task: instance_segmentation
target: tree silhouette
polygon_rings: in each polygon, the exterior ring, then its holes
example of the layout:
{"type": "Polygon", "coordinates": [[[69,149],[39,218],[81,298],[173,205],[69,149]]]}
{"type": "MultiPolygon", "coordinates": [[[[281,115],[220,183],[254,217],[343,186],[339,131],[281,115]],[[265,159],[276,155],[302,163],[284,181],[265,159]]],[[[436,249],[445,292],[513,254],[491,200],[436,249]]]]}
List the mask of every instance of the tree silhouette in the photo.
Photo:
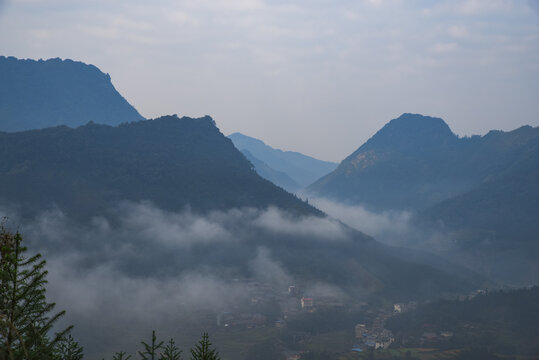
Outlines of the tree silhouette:
{"type": "Polygon", "coordinates": [[[22,234],[10,232],[0,223],[0,359],[21,360],[41,360],[56,359],[55,349],[59,341],[70,331],[71,327],[59,332],[50,340],[49,333],[57,320],[64,315],[64,311],[53,314],[55,304],[46,302],[45,290],[47,272],[44,268],[46,263],[39,254],[29,257],[25,256],[27,248],[22,245],[22,234]]]}
{"type": "Polygon", "coordinates": [[[203,333],[202,338],[195,346],[195,347],[190,350],[191,354],[191,360],[220,360],[220,357],[215,349],[210,349],[211,343],[210,344],[208,333],[203,333]]]}
{"type": "Polygon", "coordinates": [[[145,350],[143,351],[139,351],[139,355],[140,355],[142,360],[157,360],[158,355],[157,351],[163,347],[163,341],[159,342],[157,342],[157,337],[156,339],[155,331],[152,331],[152,335],[151,344],[148,344],[142,341],[141,344],[144,346],[145,350]]]}
{"type": "Polygon", "coordinates": [[[116,352],[113,356],[112,360],[129,360],[131,357],[131,355],[126,355],[126,353],[122,351],[118,352],[116,352]]]}
{"type": "Polygon", "coordinates": [[[59,340],[55,349],[56,354],[60,360],[81,360],[83,357],[83,349],[73,338],[70,334],[63,337],[59,340]]]}
{"type": "Polygon", "coordinates": [[[160,360],[181,360],[181,355],[182,351],[176,346],[174,340],[171,338],[164,348],[163,352],[161,354],[160,360]]]}

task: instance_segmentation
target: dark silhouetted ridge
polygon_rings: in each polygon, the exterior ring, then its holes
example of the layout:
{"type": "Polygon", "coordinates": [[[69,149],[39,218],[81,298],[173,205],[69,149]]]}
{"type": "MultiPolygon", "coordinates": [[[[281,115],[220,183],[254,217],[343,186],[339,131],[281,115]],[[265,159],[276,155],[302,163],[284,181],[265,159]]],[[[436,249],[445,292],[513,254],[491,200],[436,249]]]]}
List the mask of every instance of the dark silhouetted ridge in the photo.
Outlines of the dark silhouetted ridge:
{"type": "Polygon", "coordinates": [[[41,209],[55,204],[73,214],[86,216],[96,214],[123,200],[138,201],[148,200],[165,209],[180,210],[187,206],[197,211],[238,207],[251,207],[264,208],[272,205],[302,214],[322,214],[317,210],[257,175],[252,166],[234,146],[231,141],[220,133],[213,120],[208,116],[199,119],[171,116],[124,124],[114,127],[92,123],[73,129],[64,126],[16,133],[0,133],[0,155],[4,160],[0,165],[0,198],[5,201],[22,204],[25,209],[41,209]]]}

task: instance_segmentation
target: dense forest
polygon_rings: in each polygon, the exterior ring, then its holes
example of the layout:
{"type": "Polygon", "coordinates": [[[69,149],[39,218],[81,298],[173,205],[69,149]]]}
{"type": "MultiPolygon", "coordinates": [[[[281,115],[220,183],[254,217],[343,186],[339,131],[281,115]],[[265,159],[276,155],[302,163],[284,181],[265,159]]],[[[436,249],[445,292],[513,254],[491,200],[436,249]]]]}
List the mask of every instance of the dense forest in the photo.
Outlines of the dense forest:
{"type": "Polygon", "coordinates": [[[114,127],[92,123],[73,129],[64,126],[16,133],[0,133],[0,155],[4,160],[0,165],[0,199],[7,203],[18,204],[27,212],[43,210],[55,204],[74,217],[87,218],[102,213],[120,201],[150,201],[163,209],[180,211],[188,207],[199,212],[245,207],[266,208],[273,205],[301,214],[321,215],[321,212],[257,175],[248,161],[219,130],[210,116],[198,119],[173,116],[166,116],[158,119],[135,122],[114,127]]]}

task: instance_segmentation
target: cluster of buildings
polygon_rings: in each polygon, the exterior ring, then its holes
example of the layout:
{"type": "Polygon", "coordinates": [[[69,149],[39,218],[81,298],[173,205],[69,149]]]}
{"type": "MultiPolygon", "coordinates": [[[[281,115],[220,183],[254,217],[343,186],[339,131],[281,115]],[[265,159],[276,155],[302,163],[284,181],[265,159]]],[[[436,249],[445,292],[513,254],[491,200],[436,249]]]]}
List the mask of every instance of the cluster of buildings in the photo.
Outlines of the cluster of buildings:
{"type": "Polygon", "coordinates": [[[389,313],[382,313],[375,318],[371,326],[367,326],[366,324],[357,324],[355,327],[355,335],[357,344],[354,347],[355,351],[359,351],[363,347],[370,347],[376,349],[387,349],[395,340],[391,331],[383,327],[384,322],[392,315],[389,313]]]}
{"type": "Polygon", "coordinates": [[[249,295],[247,303],[242,305],[238,304],[228,311],[220,312],[217,316],[217,326],[238,326],[250,328],[255,328],[267,326],[285,327],[287,319],[303,312],[313,312],[324,308],[345,306],[338,298],[328,294],[316,297],[305,294],[296,285],[290,285],[287,289],[279,290],[267,283],[263,283],[247,279],[235,279],[235,282],[240,283],[246,288],[249,295]],[[278,309],[270,314],[265,312],[269,308],[278,309]],[[271,324],[267,319],[271,318],[271,324]]]}
{"type": "Polygon", "coordinates": [[[288,287],[288,293],[291,297],[299,299],[300,307],[302,311],[314,312],[318,309],[329,308],[336,308],[343,307],[344,304],[338,297],[328,294],[320,296],[314,297],[313,296],[301,295],[301,292],[296,286],[292,285],[288,287]]]}

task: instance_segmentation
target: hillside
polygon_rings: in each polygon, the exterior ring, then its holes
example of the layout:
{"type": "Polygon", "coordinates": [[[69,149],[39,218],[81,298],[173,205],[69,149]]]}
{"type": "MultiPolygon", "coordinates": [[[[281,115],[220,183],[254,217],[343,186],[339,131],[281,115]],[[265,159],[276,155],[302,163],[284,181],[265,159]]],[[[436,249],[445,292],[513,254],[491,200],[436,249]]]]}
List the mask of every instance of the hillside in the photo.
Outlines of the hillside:
{"type": "MultiPolygon", "coordinates": [[[[458,138],[442,119],[414,114],[403,114],[399,118],[392,120],[357,150],[341,162],[337,169],[314,183],[307,188],[313,194],[352,203],[361,204],[377,210],[399,209],[418,210],[423,209],[462,194],[499,177],[517,162],[528,161],[523,159],[534,150],[526,150],[535,139],[539,139],[539,129],[526,126],[511,132],[493,131],[484,136],[474,136],[470,138],[458,138]]],[[[519,169],[514,168],[513,173],[519,169]]]]}
{"type": "Polygon", "coordinates": [[[404,343],[407,347],[452,348],[484,348],[501,356],[528,355],[537,355],[539,351],[539,287],[505,292],[501,291],[477,295],[473,299],[461,300],[445,300],[422,305],[415,310],[390,318],[386,326],[396,334],[397,342],[404,343]]]}
{"type": "Polygon", "coordinates": [[[468,176],[447,166],[458,154],[452,154],[457,150],[458,138],[441,119],[412,114],[404,114],[398,118],[392,120],[353,153],[341,162],[336,170],[320,179],[308,187],[308,191],[317,195],[351,203],[361,204],[377,210],[388,209],[417,209],[444,199],[458,193],[471,184],[468,176]]]}
{"type": "Polygon", "coordinates": [[[523,127],[511,132],[492,132],[481,138],[475,139],[477,150],[472,154],[478,157],[509,158],[505,160],[497,160],[498,164],[492,164],[492,169],[482,182],[470,190],[432,206],[421,212],[421,216],[433,222],[442,222],[445,227],[456,229],[476,228],[486,230],[497,230],[505,235],[514,235],[520,233],[531,225],[538,231],[539,226],[533,219],[539,210],[539,128],[523,127]],[[484,152],[485,156],[479,156],[480,152],[484,152]]]}
{"type": "Polygon", "coordinates": [[[292,179],[301,187],[305,187],[313,182],[317,179],[335,169],[337,164],[332,162],[322,161],[302,154],[297,152],[288,151],[284,151],[270,147],[260,140],[239,133],[235,133],[228,136],[240,151],[246,150],[255,158],[263,162],[273,170],[284,173],[292,179]]]}
{"type": "Polygon", "coordinates": [[[537,283],[539,245],[536,240],[539,227],[535,218],[539,211],[539,128],[525,126],[509,132],[492,131],[485,135],[460,138],[454,135],[442,119],[410,114],[404,114],[386,125],[356,151],[342,162],[337,169],[310,186],[308,190],[316,195],[363,205],[376,211],[399,209],[411,210],[414,214],[413,223],[423,236],[415,235],[409,245],[433,251],[443,250],[445,256],[497,280],[523,285],[537,283]],[[437,241],[428,243],[429,236],[435,236],[437,241]]]}
{"type": "Polygon", "coordinates": [[[305,214],[320,214],[320,212],[290,194],[261,178],[252,170],[251,165],[233,145],[231,141],[222,135],[210,117],[195,119],[183,117],[167,116],[158,119],[125,124],[115,127],[91,123],[74,129],[65,126],[15,133],[0,133],[0,155],[4,160],[0,165],[0,199],[5,202],[19,204],[27,211],[36,211],[54,204],[76,216],[90,216],[104,211],[112,205],[124,200],[136,201],[149,200],[159,207],[170,210],[181,210],[188,206],[197,212],[238,207],[253,207],[264,208],[272,205],[305,214]]]}
{"type": "Polygon", "coordinates": [[[244,155],[253,165],[256,172],[262,177],[270,181],[276,185],[281,187],[286,190],[293,193],[301,188],[292,178],[285,173],[280,171],[275,170],[270,167],[264,162],[254,157],[247,149],[240,150],[244,155]]]}
{"type": "MultiPolygon", "coordinates": [[[[102,216],[118,226],[125,224],[125,209],[117,207],[126,201],[156,210],[144,210],[146,220],[136,221],[141,226],[161,212],[190,213],[209,217],[201,221],[173,219],[173,233],[181,232],[186,222],[201,224],[200,235],[185,235],[198,245],[191,251],[168,253],[166,248],[143,239],[136,245],[144,256],[126,256],[124,267],[138,274],[151,273],[161,268],[171,271],[194,269],[205,266],[216,269],[216,273],[249,276],[249,264],[261,247],[267,248],[289,273],[306,281],[326,281],[353,291],[363,290],[394,298],[437,297],[440,293],[467,290],[471,283],[445,272],[399,258],[394,252],[370,238],[337,222],[323,217],[321,212],[257,175],[248,161],[218,129],[210,117],[196,119],[184,117],[167,116],[152,120],[144,120],[115,127],[91,123],[74,129],[65,126],[14,133],[0,133],[0,156],[5,160],[0,165],[0,203],[15,205],[30,219],[55,205],[69,218],[85,224],[95,216],[102,216]],[[215,227],[225,227],[222,243],[206,242],[215,227]],[[236,241],[227,241],[229,234],[236,241]],[[160,265],[156,265],[155,258],[160,258],[160,265]],[[222,211],[222,215],[215,215],[215,211],[222,211]]],[[[126,237],[121,230],[118,235],[107,236],[102,241],[108,243],[112,237],[121,244],[133,243],[133,237],[126,237]]],[[[64,241],[72,244],[77,251],[89,245],[76,238],[64,241]]],[[[91,239],[92,254],[97,251],[99,239],[91,239]]],[[[105,255],[101,254],[93,261],[101,263],[105,255]]],[[[124,262],[115,256],[114,262],[124,262]]]]}
{"type": "Polygon", "coordinates": [[[61,125],[75,127],[86,124],[90,121],[111,125],[117,125],[121,123],[142,120],[143,118],[116,90],[112,84],[110,76],[102,72],[95,66],[69,60],[53,59],[45,60],[24,60],[11,57],[0,56],[0,130],[9,132],[43,128],[61,125]]]}
{"type": "MultiPolygon", "coordinates": [[[[416,224],[446,234],[446,240],[458,256],[453,256],[456,260],[467,263],[473,268],[487,274],[492,278],[522,285],[539,283],[539,244],[537,240],[539,225],[536,218],[539,213],[539,137],[526,142],[514,157],[510,165],[489,176],[480,184],[467,192],[441,202],[419,212],[415,219],[416,224]]],[[[532,129],[522,128],[511,133],[499,134],[506,137],[515,136],[514,132],[531,133],[532,129]]]]}

